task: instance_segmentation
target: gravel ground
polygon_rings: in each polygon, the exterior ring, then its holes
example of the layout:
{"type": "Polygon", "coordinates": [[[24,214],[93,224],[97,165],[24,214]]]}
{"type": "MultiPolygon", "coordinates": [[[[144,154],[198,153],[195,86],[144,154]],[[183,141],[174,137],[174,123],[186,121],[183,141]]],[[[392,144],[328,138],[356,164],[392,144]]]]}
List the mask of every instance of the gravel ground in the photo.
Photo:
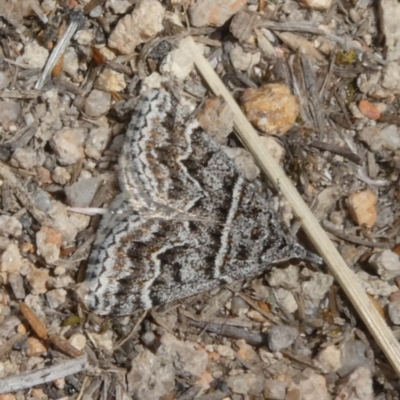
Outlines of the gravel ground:
{"type": "MultiPolygon", "coordinates": [[[[0,200],[0,394],[0,400],[45,399],[214,399],[326,400],[331,399],[399,399],[399,378],[326,268],[300,262],[274,267],[257,279],[220,288],[127,317],[100,317],[87,311],[77,297],[76,290],[82,280],[100,218],[98,209],[107,207],[119,191],[117,179],[117,162],[125,131],[139,94],[151,87],[166,86],[172,89],[194,110],[201,125],[219,143],[249,180],[263,180],[257,165],[233,134],[231,111],[221,99],[214,97],[196,71],[188,48],[191,35],[250,120],[320,222],[395,336],[400,338],[400,208],[399,197],[400,131],[399,101],[400,87],[400,4],[395,0],[369,1],[315,0],[267,2],[263,0],[183,0],[179,1],[135,0],[0,0],[0,200]],[[59,54],[47,75],[43,72],[53,54],[59,54]]],[[[276,204],[284,223],[301,238],[301,226],[284,200],[277,195],[276,204]]]]}

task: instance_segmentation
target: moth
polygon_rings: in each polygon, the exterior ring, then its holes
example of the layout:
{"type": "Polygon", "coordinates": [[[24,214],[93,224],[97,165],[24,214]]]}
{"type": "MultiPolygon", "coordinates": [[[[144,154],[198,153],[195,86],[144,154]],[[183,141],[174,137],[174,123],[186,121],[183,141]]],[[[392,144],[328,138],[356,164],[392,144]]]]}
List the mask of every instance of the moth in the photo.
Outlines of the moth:
{"type": "Polygon", "coordinates": [[[319,262],[319,258],[306,250],[289,235],[280,216],[270,205],[270,194],[260,191],[257,185],[246,180],[225,153],[190,116],[190,111],[165,89],[153,89],[141,96],[126,132],[126,137],[119,159],[119,179],[121,192],[112,203],[103,217],[90,256],[85,280],[80,291],[88,308],[101,315],[128,315],[139,309],[148,309],[160,304],[194,295],[225,283],[262,274],[273,265],[289,259],[297,258],[319,262]]]}

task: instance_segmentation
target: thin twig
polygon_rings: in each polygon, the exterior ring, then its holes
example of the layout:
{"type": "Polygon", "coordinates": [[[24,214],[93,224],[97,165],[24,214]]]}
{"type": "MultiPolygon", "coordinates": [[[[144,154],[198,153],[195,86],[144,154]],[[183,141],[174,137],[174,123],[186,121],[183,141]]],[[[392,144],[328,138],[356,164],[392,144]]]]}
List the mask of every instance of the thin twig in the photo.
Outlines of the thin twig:
{"type": "Polygon", "coordinates": [[[82,357],[70,360],[65,360],[56,365],[49,366],[49,367],[12,376],[0,379],[0,393],[11,393],[30,388],[61,378],[78,373],[88,368],[87,355],[82,356],[82,357]]]}

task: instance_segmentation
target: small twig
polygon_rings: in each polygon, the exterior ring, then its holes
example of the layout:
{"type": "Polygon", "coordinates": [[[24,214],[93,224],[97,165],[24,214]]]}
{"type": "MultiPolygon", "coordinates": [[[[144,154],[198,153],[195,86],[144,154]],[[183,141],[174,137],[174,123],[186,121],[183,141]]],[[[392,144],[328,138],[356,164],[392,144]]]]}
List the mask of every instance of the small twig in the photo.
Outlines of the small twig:
{"type": "Polygon", "coordinates": [[[35,89],[41,90],[43,86],[51,72],[66,49],[69,45],[72,38],[77,31],[83,27],[85,20],[83,13],[80,11],[73,11],[70,15],[70,23],[67,29],[64,34],[61,38],[57,43],[48,59],[43,71],[39,79],[35,85],[35,89]]]}
{"type": "Polygon", "coordinates": [[[315,141],[310,144],[310,146],[311,146],[324,151],[328,151],[346,158],[358,164],[362,163],[361,162],[361,158],[355,153],[354,153],[349,149],[345,147],[341,147],[333,144],[319,141],[315,141]]]}
{"type": "Polygon", "coordinates": [[[147,310],[143,312],[134,326],[131,332],[123,339],[117,343],[115,345],[113,348],[113,352],[117,349],[119,348],[129,340],[131,339],[146,316],[147,314],[147,310]]]}
{"type": "Polygon", "coordinates": [[[62,360],[59,364],[50,366],[49,367],[12,376],[0,379],[0,393],[11,393],[34,387],[58,379],[81,372],[89,367],[86,354],[82,357],[70,360],[62,360]]]}

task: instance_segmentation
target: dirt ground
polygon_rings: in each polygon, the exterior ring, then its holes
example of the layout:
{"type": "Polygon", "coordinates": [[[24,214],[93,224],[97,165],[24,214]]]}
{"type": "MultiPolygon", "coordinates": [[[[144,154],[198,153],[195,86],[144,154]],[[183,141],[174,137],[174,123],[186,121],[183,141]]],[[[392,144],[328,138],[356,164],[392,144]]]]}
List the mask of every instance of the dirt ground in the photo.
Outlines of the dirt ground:
{"type": "MultiPolygon", "coordinates": [[[[400,4],[395,0],[305,0],[301,1],[229,0],[79,0],[0,0],[0,400],[47,399],[117,399],[242,400],[399,399],[400,386],[398,376],[326,266],[297,261],[269,268],[258,278],[229,285],[125,317],[100,316],[88,310],[77,296],[102,213],[120,191],[117,178],[118,160],[126,129],[140,94],[149,88],[165,86],[192,109],[202,127],[221,146],[248,180],[268,185],[252,157],[233,133],[233,116],[228,106],[210,91],[196,69],[188,45],[192,38],[257,130],[269,152],[283,168],[344,259],[396,338],[400,338],[399,181],[400,153],[400,4]]],[[[304,244],[310,246],[287,202],[279,195],[273,200],[284,226],[304,244]]]]}

